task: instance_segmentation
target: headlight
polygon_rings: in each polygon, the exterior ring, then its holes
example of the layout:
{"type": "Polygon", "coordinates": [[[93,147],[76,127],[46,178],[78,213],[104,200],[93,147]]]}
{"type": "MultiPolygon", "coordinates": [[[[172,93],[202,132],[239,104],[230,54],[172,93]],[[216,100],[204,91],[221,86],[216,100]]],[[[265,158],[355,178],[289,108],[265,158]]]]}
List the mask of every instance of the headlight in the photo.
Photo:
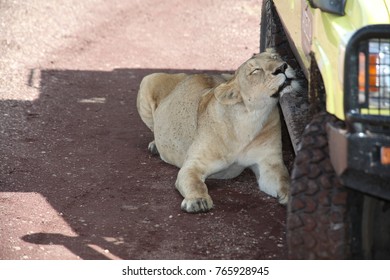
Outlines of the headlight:
{"type": "Polygon", "coordinates": [[[344,109],[346,116],[346,120],[350,123],[364,123],[372,125],[388,126],[390,122],[390,24],[384,24],[382,25],[373,25],[367,26],[355,32],[348,41],[345,51],[344,78],[344,109]]]}
{"type": "Polygon", "coordinates": [[[358,100],[360,109],[360,113],[364,114],[379,115],[390,115],[390,39],[372,39],[370,40],[361,42],[359,50],[359,74],[358,78],[359,88],[358,100]]]}

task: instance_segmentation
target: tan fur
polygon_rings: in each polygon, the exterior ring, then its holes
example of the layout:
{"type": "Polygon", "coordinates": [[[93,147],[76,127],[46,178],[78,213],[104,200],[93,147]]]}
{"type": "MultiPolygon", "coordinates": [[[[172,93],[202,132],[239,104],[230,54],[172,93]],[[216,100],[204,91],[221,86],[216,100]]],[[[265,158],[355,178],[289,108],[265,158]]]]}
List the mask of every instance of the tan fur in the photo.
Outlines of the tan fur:
{"type": "Polygon", "coordinates": [[[157,73],[145,77],[141,83],[137,99],[137,107],[142,120],[154,133],[154,140],[148,146],[152,152],[158,152],[163,160],[180,168],[175,186],[184,197],[181,207],[186,212],[202,212],[211,209],[213,204],[205,183],[205,178],[232,178],[239,175],[245,168],[251,168],[256,175],[260,189],[270,195],[279,198],[280,203],[286,204],[289,185],[289,176],[282,159],[281,129],[276,97],[272,96],[282,88],[287,78],[294,78],[294,72],[280,58],[272,49],[267,52],[254,56],[239,67],[234,75],[225,74],[218,76],[200,74],[194,75],[157,73]],[[277,69],[283,69],[282,73],[277,69]]]}

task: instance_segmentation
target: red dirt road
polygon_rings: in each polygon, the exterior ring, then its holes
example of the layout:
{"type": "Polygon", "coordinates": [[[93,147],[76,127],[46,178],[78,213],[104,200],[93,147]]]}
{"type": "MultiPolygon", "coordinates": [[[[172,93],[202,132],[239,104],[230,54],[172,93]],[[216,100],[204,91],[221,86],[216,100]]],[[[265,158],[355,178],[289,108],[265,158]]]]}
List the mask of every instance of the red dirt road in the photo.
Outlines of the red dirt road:
{"type": "Polygon", "coordinates": [[[83,1],[44,1],[34,0],[23,3],[5,0],[0,7],[0,52],[0,225],[0,259],[285,259],[285,208],[259,191],[253,175],[249,171],[234,180],[206,181],[216,206],[210,213],[191,215],[180,211],[181,197],[175,189],[174,184],[178,169],[165,163],[146,150],[153,136],[139,118],[135,104],[138,87],[143,76],[158,71],[191,73],[197,71],[226,72],[236,68],[258,50],[260,9],[262,1],[248,0],[156,1],[89,0],[83,1]]]}

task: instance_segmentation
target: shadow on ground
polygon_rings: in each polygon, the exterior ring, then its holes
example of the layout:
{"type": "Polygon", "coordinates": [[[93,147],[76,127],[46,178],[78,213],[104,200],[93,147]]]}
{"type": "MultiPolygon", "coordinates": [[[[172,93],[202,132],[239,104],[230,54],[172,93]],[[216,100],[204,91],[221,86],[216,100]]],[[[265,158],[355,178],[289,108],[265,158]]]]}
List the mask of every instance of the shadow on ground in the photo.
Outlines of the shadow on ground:
{"type": "MultiPolygon", "coordinates": [[[[285,259],[285,208],[259,191],[253,175],[247,171],[236,179],[219,181],[211,180],[207,182],[216,207],[209,213],[193,215],[184,213],[180,210],[181,197],[173,187],[178,169],[162,162],[159,158],[148,153],[147,146],[152,139],[152,134],[141,121],[136,110],[135,101],[139,83],[144,75],[154,72],[196,72],[152,69],[118,69],[110,72],[98,71],[51,70],[40,70],[40,96],[36,101],[0,100],[0,109],[7,117],[2,126],[3,156],[0,181],[2,192],[39,193],[73,230],[76,236],[64,235],[59,228],[56,233],[55,225],[50,234],[44,231],[15,237],[34,244],[62,245],[82,259],[106,259],[111,258],[136,259],[285,259]]],[[[32,71],[29,80],[30,86],[37,71],[32,71]]],[[[2,198],[3,205],[8,208],[7,200],[2,198]]],[[[31,208],[36,205],[26,205],[26,211],[31,208]]],[[[31,216],[32,222],[38,217],[31,216]]]]}

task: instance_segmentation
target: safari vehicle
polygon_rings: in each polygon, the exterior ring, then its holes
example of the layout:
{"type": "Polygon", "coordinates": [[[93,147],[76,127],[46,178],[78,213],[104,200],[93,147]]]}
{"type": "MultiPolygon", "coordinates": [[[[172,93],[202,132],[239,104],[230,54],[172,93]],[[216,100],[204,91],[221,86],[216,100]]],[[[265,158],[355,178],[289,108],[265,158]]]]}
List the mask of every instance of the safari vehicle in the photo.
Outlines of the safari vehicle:
{"type": "Polygon", "coordinates": [[[263,0],[261,20],[260,51],[272,46],[294,67],[299,69],[305,90],[298,93],[285,94],[280,100],[281,107],[295,155],[291,173],[291,196],[288,204],[287,235],[289,257],[295,259],[379,259],[390,259],[390,0],[263,0]]]}

